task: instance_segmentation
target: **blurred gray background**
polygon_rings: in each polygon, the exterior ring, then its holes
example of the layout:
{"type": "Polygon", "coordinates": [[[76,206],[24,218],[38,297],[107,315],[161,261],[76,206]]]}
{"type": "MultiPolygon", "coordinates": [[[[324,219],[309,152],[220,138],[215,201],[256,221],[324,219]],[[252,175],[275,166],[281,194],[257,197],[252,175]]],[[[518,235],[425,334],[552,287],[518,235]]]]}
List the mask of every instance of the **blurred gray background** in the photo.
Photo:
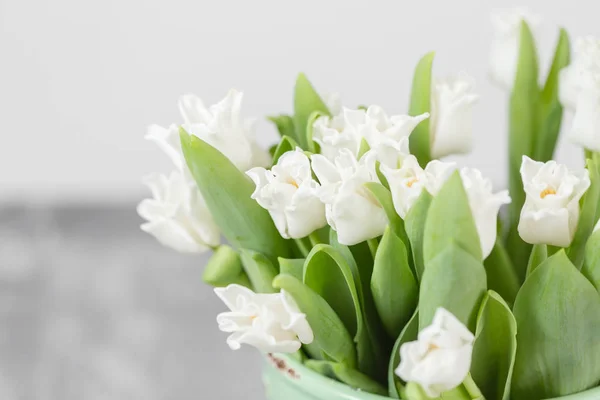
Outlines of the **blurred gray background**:
{"type": "MultiPolygon", "coordinates": [[[[209,105],[221,99],[231,86],[245,91],[245,115],[258,116],[291,111],[293,82],[298,71],[304,71],[321,92],[340,91],[345,105],[378,104],[393,114],[405,112],[413,67],[421,55],[436,50],[435,75],[447,75],[466,71],[476,79],[480,99],[475,120],[476,153],[455,159],[483,170],[499,188],[505,185],[507,95],[487,80],[488,47],[491,39],[490,12],[501,7],[524,6],[544,17],[540,47],[542,68],[546,71],[559,24],[567,27],[572,37],[589,34],[598,35],[598,4],[585,0],[567,2],[531,0],[510,4],[500,0],[408,1],[303,0],[205,1],[107,0],[100,2],[73,0],[0,0],[0,319],[0,399],[220,399],[262,399],[259,356],[250,349],[230,352],[213,318],[224,308],[200,279],[204,257],[182,256],[162,247],[140,231],[135,205],[146,193],[140,183],[141,176],[152,171],[169,172],[169,161],[151,144],[142,139],[147,125],[180,122],[176,103],[179,95],[190,92],[200,95],[209,105]]],[[[583,165],[578,149],[564,142],[557,158],[575,167],[583,165]]],[[[259,126],[260,142],[267,145],[277,137],[273,128],[264,121],[259,126]]]]}

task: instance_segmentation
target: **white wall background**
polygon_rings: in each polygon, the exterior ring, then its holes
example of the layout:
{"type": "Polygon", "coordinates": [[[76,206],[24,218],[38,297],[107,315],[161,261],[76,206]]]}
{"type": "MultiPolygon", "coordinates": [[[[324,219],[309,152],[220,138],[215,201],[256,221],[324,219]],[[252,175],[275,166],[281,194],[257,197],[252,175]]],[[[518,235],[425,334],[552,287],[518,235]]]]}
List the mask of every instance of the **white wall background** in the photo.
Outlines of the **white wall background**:
{"type": "MultiPolygon", "coordinates": [[[[143,140],[146,126],[151,123],[167,124],[179,121],[176,103],[179,94],[194,92],[210,104],[220,99],[231,86],[245,91],[245,114],[259,116],[291,111],[293,82],[298,71],[305,71],[320,91],[341,91],[345,105],[380,104],[393,114],[406,111],[412,70],[419,57],[430,50],[436,50],[435,75],[443,75],[466,71],[476,78],[481,97],[476,118],[476,153],[458,160],[480,168],[503,186],[506,154],[506,95],[487,80],[487,52],[491,36],[490,11],[510,5],[503,1],[461,0],[429,1],[285,0],[164,0],[0,0],[0,201],[33,201],[100,202],[138,199],[145,193],[139,181],[142,174],[170,169],[167,159],[150,143],[143,140]]],[[[519,4],[545,16],[542,47],[543,62],[547,65],[559,24],[567,27],[573,37],[587,34],[600,35],[597,3],[589,0],[571,1],[522,0],[519,4]]],[[[575,166],[581,165],[578,149],[565,145],[558,158],[575,166]]],[[[266,122],[259,126],[262,143],[275,140],[275,130],[266,122]]]]}

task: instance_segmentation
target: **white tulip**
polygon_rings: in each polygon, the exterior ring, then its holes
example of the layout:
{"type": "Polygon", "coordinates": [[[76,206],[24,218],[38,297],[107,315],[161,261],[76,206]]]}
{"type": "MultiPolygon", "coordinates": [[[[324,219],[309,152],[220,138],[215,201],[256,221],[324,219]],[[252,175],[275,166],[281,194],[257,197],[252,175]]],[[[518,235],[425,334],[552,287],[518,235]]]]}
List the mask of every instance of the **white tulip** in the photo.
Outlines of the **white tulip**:
{"type": "Polygon", "coordinates": [[[402,162],[399,168],[391,168],[387,165],[381,165],[381,171],[387,179],[392,195],[395,209],[399,216],[404,219],[409,211],[420,196],[423,190],[427,191],[433,196],[435,196],[455,169],[455,163],[447,163],[436,160],[429,162],[425,169],[421,168],[416,158],[412,155],[408,155],[402,162]]]}
{"type": "Polygon", "coordinates": [[[568,138],[574,143],[594,152],[600,152],[600,75],[598,75],[598,82],[582,90],[579,95],[570,133],[568,138]]]}
{"type": "Polygon", "coordinates": [[[419,332],[417,341],[403,343],[400,349],[400,364],[395,372],[398,376],[406,382],[413,382],[418,383],[429,397],[436,398],[443,392],[453,389],[462,383],[469,373],[472,355],[474,336],[453,314],[443,308],[438,308],[434,316],[432,324],[419,332]]]}
{"type": "Polygon", "coordinates": [[[499,211],[502,205],[511,203],[511,199],[507,190],[501,191],[497,193],[492,193],[492,183],[488,178],[484,178],[479,170],[471,168],[463,168],[460,172],[464,187],[467,193],[469,203],[479,237],[483,258],[487,258],[491,252],[495,244],[497,235],[497,221],[499,211]]]}
{"type": "Polygon", "coordinates": [[[479,97],[473,93],[474,81],[468,75],[459,78],[439,80],[434,83],[432,91],[430,127],[430,139],[431,157],[437,159],[452,154],[469,153],[472,148],[472,135],[473,105],[479,97]]]}
{"type": "Polygon", "coordinates": [[[375,158],[376,154],[372,151],[367,152],[361,159],[357,161],[354,154],[348,149],[342,149],[337,157],[332,162],[324,156],[317,154],[312,156],[312,167],[321,185],[318,194],[321,200],[326,205],[326,216],[328,224],[337,232],[339,242],[345,245],[353,245],[382,235],[388,223],[385,212],[379,203],[363,185],[368,182],[378,182],[375,170],[375,158]]]}
{"type": "Polygon", "coordinates": [[[217,315],[217,320],[220,330],[231,334],[227,339],[227,343],[231,349],[236,350],[240,348],[243,343],[253,346],[266,353],[292,353],[300,349],[302,343],[311,344],[314,338],[312,330],[306,319],[305,314],[301,313],[293,299],[285,292],[266,294],[258,294],[247,288],[236,284],[232,284],[224,288],[215,288],[214,291],[231,311],[217,315]]]}
{"type": "Polygon", "coordinates": [[[344,107],[341,113],[333,117],[323,116],[317,119],[313,126],[313,139],[321,146],[321,154],[333,161],[342,149],[347,149],[356,157],[359,151],[362,140],[364,138],[372,149],[381,143],[390,140],[398,142],[402,137],[408,137],[413,130],[418,124],[430,115],[426,113],[415,117],[403,115],[389,117],[380,106],[371,106],[366,110],[352,110],[344,107]]]}
{"type": "Polygon", "coordinates": [[[521,26],[522,21],[526,21],[535,39],[541,20],[539,16],[530,14],[525,9],[514,9],[510,10],[503,10],[492,14],[492,24],[494,28],[494,38],[491,49],[490,60],[491,76],[492,80],[502,87],[508,90],[512,89],[516,77],[516,73],[519,54],[521,26]]]}
{"type": "Polygon", "coordinates": [[[571,171],[565,166],[552,161],[545,163],[534,161],[524,155],[521,171],[526,198],[521,214],[518,229],[521,238],[526,242],[532,244],[546,244],[561,247],[568,247],[571,243],[578,224],[580,210],[579,201],[590,186],[589,172],[585,170],[579,173],[571,171]]]}
{"type": "Polygon", "coordinates": [[[184,176],[181,171],[175,171],[169,176],[154,174],[145,178],[144,182],[151,190],[153,198],[143,200],[138,206],[137,211],[147,222],[141,225],[142,230],[154,236],[160,243],[177,251],[185,253],[200,253],[220,245],[220,233],[195,184],[184,176]]]}
{"type": "Polygon", "coordinates": [[[592,37],[578,38],[575,43],[573,58],[570,64],[560,71],[559,80],[559,97],[563,106],[573,111],[577,108],[579,98],[582,90],[598,83],[600,79],[596,78],[600,75],[600,40],[592,37]]]}
{"type": "Polygon", "coordinates": [[[287,239],[292,238],[303,238],[327,224],[325,216],[325,207],[316,194],[320,184],[313,180],[309,159],[299,148],[294,151],[289,151],[282,155],[270,171],[260,167],[256,167],[246,172],[252,179],[257,186],[252,196],[262,207],[268,210],[277,228],[282,236],[287,239]]]}
{"type": "Polygon", "coordinates": [[[267,152],[259,147],[253,136],[255,119],[245,120],[241,117],[241,106],[243,93],[231,89],[225,98],[216,104],[206,108],[200,98],[190,94],[182,96],[179,102],[179,108],[184,120],[183,128],[189,133],[203,140],[221,152],[235,164],[240,170],[244,171],[255,166],[269,166],[271,159],[267,152]]]}

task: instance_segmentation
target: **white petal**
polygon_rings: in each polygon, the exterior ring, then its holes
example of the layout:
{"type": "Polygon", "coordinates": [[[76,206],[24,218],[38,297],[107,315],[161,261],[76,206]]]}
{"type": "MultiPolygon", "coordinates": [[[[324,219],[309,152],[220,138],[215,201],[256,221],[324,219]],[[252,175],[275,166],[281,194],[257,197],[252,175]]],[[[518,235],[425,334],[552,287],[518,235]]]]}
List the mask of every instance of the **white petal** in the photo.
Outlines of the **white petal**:
{"type": "Polygon", "coordinates": [[[572,240],[569,220],[570,218],[568,210],[564,208],[556,210],[546,209],[538,211],[529,211],[524,207],[520,217],[518,228],[519,236],[526,242],[532,244],[546,244],[561,247],[568,247],[572,240]]]}
{"type": "Polygon", "coordinates": [[[314,335],[312,330],[306,319],[306,315],[300,312],[296,303],[292,297],[282,289],[281,294],[284,307],[289,316],[289,320],[288,324],[283,324],[281,328],[293,331],[298,337],[301,342],[305,344],[309,344],[313,342],[314,338],[314,335]]]}
{"type": "Polygon", "coordinates": [[[318,154],[316,154],[311,156],[312,169],[322,185],[330,185],[339,182],[341,179],[340,173],[337,169],[335,165],[325,157],[318,154]]]}
{"type": "Polygon", "coordinates": [[[174,220],[164,219],[145,223],[140,226],[142,230],[152,235],[163,245],[179,252],[186,253],[202,253],[209,250],[210,248],[204,244],[196,241],[188,232],[188,231],[174,220]]]}
{"type": "Polygon", "coordinates": [[[432,96],[432,114],[430,131],[431,139],[431,153],[433,158],[440,158],[452,154],[469,153],[472,148],[472,123],[473,105],[479,97],[473,93],[474,84],[472,78],[464,76],[460,78],[438,81],[434,86],[432,96]]]}
{"type": "Polygon", "coordinates": [[[354,245],[362,242],[382,235],[389,222],[384,210],[365,188],[360,187],[366,182],[359,180],[350,180],[345,182],[340,189],[340,192],[332,206],[330,218],[335,220],[335,224],[339,243],[346,245],[354,245]]]}
{"type": "Polygon", "coordinates": [[[148,128],[145,138],[157,144],[157,145],[170,159],[178,170],[182,171],[187,168],[183,155],[179,135],[179,130],[176,125],[172,125],[166,128],[156,125],[150,125],[148,128]]]}
{"type": "Polygon", "coordinates": [[[579,96],[571,130],[569,136],[571,141],[591,151],[600,152],[600,85],[596,88],[584,89],[579,96]]]}
{"type": "Polygon", "coordinates": [[[576,109],[582,91],[600,85],[600,40],[593,37],[578,38],[575,42],[571,64],[560,71],[559,80],[559,98],[564,107],[572,111],[576,109]]]}
{"type": "Polygon", "coordinates": [[[152,189],[153,199],[145,199],[138,205],[138,212],[140,216],[149,221],[141,226],[142,230],[154,236],[160,243],[177,251],[188,253],[200,253],[218,245],[220,241],[220,233],[206,205],[194,183],[189,182],[181,172],[173,171],[168,177],[157,174],[145,177],[144,182],[152,189]]]}
{"type": "Polygon", "coordinates": [[[185,124],[208,124],[212,117],[211,115],[204,105],[201,99],[197,96],[193,94],[187,94],[180,97],[179,102],[179,109],[185,124]]]}
{"type": "Polygon", "coordinates": [[[514,83],[518,58],[519,43],[521,26],[521,21],[526,20],[532,32],[535,39],[538,35],[538,27],[540,24],[540,17],[529,14],[525,9],[515,9],[511,10],[504,10],[497,12],[492,15],[492,21],[495,33],[491,49],[490,60],[490,73],[493,81],[505,89],[510,90],[514,83]]]}
{"type": "Polygon", "coordinates": [[[497,233],[497,220],[500,207],[505,204],[509,204],[511,200],[507,191],[500,192],[495,194],[492,193],[492,185],[490,180],[484,178],[479,170],[467,168],[461,169],[461,175],[468,197],[470,206],[477,230],[484,259],[490,254],[496,241],[497,233]]]}

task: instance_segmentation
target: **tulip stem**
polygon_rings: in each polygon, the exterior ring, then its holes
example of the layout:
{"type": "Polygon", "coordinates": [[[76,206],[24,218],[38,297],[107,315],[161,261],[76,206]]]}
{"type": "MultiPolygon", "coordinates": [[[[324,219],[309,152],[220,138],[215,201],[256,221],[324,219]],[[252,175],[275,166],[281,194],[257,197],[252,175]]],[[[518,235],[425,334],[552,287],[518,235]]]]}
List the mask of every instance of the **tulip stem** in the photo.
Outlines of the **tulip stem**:
{"type": "Polygon", "coordinates": [[[299,250],[303,257],[307,257],[309,253],[312,246],[310,248],[308,243],[306,243],[305,238],[301,239],[296,239],[294,240],[299,250]]]}
{"type": "Polygon", "coordinates": [[[311,247],[313,247],[319,244],[323,243],[317,232],[315,231],[308,236],[308,238],[311,244],[311,247]]]}
{"type": "Polygon", "coordinates": [[[469,373],[465,379],[462,384],[465,389],[469,395],[471,399],[476,400],[485,400],[485,398],[481,392],[477,385],[472,378],[471,374],[469,373]]]}

